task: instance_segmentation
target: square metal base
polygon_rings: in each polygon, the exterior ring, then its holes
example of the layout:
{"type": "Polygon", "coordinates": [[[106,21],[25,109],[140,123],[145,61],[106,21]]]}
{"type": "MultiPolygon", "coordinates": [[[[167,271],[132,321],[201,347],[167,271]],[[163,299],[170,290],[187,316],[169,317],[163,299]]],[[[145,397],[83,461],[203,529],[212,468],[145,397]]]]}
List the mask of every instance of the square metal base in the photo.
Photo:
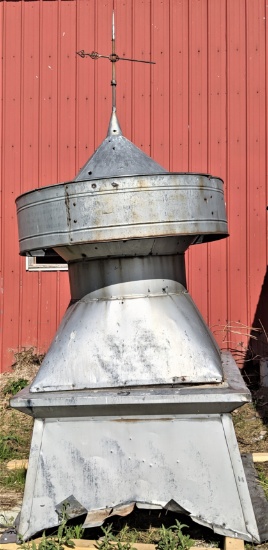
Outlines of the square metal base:
{"type": "Polygon", "coordinates": [[[212,528],[215,532],[244,539],[248,541],[259,540],[255,518],[231,419],[228,414],[216,415],[187,415],[140,417],[93,417],[35,420],[30,458],[19,528],[20,533],[25,540],[43,529],[57,525],[59,520],[56,510],[61,502],[75,499],[88,514],[85,524],[89,526],[99,525],[120,506],[135,504],[147,508],[162,508],[186,512],[197,522],[212,528]]]}

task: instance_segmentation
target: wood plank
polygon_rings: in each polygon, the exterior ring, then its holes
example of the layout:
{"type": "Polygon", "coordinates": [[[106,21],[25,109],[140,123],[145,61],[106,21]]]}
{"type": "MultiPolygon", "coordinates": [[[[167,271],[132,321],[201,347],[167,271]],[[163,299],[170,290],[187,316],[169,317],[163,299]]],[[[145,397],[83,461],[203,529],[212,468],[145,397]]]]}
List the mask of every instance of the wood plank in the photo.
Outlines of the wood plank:
{"type": "Polygon", "coordinates": [[[6,464],[6,468],[9,470],[26,469],[28,468],[28,460],[26,459],[15,459],[10,461],[6,464]]]}
{"type": "Polygon", "coordinates": [[[268,461],[268,453],[266,452],[258,452],[256,453],[252,453],[253,462],[255,463],[259,463],[266,462],[268,461]]]}
{"type": "Polygon", "coordinates": [[[225,537],[224,542],[224,550],[244,550],[244,541],[240,539],[228,537],[225,537]]]}

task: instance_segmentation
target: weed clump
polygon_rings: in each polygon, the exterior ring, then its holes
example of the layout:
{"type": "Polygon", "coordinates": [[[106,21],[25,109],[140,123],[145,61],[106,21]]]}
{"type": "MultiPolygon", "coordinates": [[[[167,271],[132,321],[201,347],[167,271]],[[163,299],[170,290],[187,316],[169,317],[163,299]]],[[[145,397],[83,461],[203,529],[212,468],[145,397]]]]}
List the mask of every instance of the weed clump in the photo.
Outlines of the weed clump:
{"type": "Polygon", "coordinates": [[[96,543],[96,548],[99,550],[136,550],[129,541],[125,542],[121,542],[120,537],[117,536],[113,534],[112,525],[113,524],[109,524],[106,529],[103,525],[101,528],[102,531],[104,536],[98,541],[96,543]]]}
{"type": "Polygon", "coordinates": [[[3,393],[5,396],[8,395],[15,395],[21,390],[26,387],[29,383],[28,379],[20,378],[17,380],[9,380],[3,389],[3,393]]]}
{"type": "Polygon", "coordinates": [[[181,523],[177,520],[175,520],[176,524],[166,529],[163,524],[160,530],[160,537],[159,541],[157,545],[157,550],[189,550],[193,546],[194,542],[189,535],[185,535],[182,531],[183,529],[189,527],[186,525],[181,523]]]}
{"type": "Polygon", "coordinates": [[[40,542],[36,543],[35,541],[23,542],[21,537],[19,535],[19,540],[22,542],[21,547],[22,550],[64,550],[64,547],[72,548],[76,547],[73,539],[82,537],[84,530],[81,525],[72,526],[68,526],[67,523],[69,518],[65,507],[60,516],[60,520],[61,522],[58,528],[56,533],[49,536],[48,537],[44,531],[40,542]]]}
{"type": "MultiPolygon", "coordinates": [[[[188,526],[181,523],[177,520],[175,520],[175,525],[167,528],[164,525],[160,528],[156,530],[155,536],[158,540],[156,546],[157,550],[188,550],[193,546],[194,542],[189,535],[186,535],[181,531],[188,526]]],[[[137,550],[133,546],[133,542],[137,542],[137,540],[124,540],[125,538],[129,539],[131,534],[128,527],[116,535],[113,534],[113,530],[112,523],[106,527],[102,526],[101,529],[104,535],[96,544],[96,548],[99,550],[137,550]]],[[[135,533],[133,533],[133,538],[135,538],[135,533]]]]}

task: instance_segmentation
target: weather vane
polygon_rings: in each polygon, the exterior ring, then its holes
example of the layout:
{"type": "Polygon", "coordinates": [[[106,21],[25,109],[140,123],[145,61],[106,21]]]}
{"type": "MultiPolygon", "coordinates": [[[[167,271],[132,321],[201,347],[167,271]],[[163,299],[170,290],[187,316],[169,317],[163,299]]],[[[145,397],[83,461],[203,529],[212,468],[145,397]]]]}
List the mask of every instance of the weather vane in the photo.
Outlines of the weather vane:
{"type": "Polygon", "coordinates": [[[116,70],[115,66],[116,62],[121,61],[127,61],[143,63],[152,64],[156,64],[153,61],[141,60],[123,57],[119,57],[115,52],[115,28],[114,9],[112,15],[112,53],[109,55],[103,55],[93,51],[91,53],[87,53],[83,50],[76,52],[80,57],[84,58],[87,56],[94,60],[101,58],[109,59],[112,64],[112,78],[111,82],[112,90],[112,111],[115,112],[116,110],[116,84],[117,86],[116,77],[116,70]]]}

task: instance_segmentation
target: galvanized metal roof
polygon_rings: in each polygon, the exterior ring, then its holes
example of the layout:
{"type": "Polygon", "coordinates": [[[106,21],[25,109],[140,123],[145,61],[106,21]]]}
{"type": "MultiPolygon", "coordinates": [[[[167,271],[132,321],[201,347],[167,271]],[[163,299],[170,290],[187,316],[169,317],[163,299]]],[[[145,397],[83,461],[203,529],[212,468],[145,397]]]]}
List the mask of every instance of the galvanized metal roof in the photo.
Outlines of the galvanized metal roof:
{"type": "Polygon", "coordinates": [[[107,136],[101,144],[76,176],[75,181],[91,180],[108,177],[134,175],[148,175],[166,173],[168,172],[150,157],[137,147],[133,143],[123,136],[121,128],[117,117],[116,112],[112,112],[109,126],[107,136]]]}

